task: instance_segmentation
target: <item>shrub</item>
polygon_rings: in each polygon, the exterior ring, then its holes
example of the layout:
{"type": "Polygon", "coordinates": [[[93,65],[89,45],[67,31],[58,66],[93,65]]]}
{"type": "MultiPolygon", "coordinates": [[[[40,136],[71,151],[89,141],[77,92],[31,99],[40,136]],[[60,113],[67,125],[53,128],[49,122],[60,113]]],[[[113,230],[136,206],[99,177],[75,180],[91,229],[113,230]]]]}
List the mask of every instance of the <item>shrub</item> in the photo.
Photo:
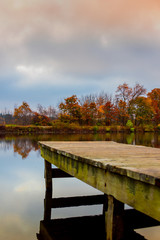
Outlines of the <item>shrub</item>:
{"type": "Polygon", "coordinates": [[[32,120],[32,124],[36,125],[37,126],[46,126],[51,125],[51,121],[50,120],[46,115],[42,115],[36,112],[35,112],[33,117],[32,120]]]}
{"type": "Polygon", "coordinates": [[[145,125],[144,130],[146,132],[150,132],[154,131],[154,129],[153,125],[145,125]]]}
{"type": "Polygon", "coordinates": [[[133,124],[131,120],[128,120],[126,124],[126,126],[130,128],[130,129],[133,128],[133,124]]]}
{"type": "Polygon", "coordinates": [[[109,125],[107,128],[106,126],[106,132],[110,132],[111,129],[109,125]]]}
{"type": "Polygon", "coordinates": [[[93,129],[94,133],[97,133],[98,129],[99,130],[98,126],[93,126],[93,129]]]}

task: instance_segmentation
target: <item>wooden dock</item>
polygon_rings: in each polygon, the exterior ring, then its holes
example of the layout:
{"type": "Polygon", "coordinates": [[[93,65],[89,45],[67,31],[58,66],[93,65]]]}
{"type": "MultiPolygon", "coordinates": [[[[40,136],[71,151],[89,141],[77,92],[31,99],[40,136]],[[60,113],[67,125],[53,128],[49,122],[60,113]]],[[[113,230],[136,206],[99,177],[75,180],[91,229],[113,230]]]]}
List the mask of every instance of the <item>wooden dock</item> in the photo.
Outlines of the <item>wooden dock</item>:
{"type": "Polygon", "coordinates": [[[128,204],[136,210],[160,222],[160,149],[140,146],[136,146],[111,142],[94,141],[92,142],[80,142],[40,142],[42,157],[48,162],[53,164],[66,173],[77,178],[101,191],[107,195],[106,211],[105,215],[106,223],[107,240],[119,240],[124,238],[124,204],[128,204]]]}

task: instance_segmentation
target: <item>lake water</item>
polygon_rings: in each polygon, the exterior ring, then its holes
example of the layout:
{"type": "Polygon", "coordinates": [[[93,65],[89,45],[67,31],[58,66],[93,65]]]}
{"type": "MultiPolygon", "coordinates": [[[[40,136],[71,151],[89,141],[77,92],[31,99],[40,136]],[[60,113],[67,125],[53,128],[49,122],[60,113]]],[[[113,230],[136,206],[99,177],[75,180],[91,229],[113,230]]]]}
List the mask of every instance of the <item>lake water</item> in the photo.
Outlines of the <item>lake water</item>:
{"type": "MultiPolygon", "coordinates": [[[[152,133],[138,134],[139,135],[131,134],[111,134],[98,135],[92,135],[88,134],[84,135],[49,135],[27,136],[0,136],[0,160],[1,164],[0,171],[0,188],[1,192],[0,197],[0,240],[30,240],[28,239],[37,240],[36,234],[39,233],[40,222],[43,218],[44,210],[45,187],[44,180],[44,160],[41,158],[38,146],[38,141],[46,140],[59,141],[65,140],[72,141],[80,140],[78,141],[89,140],[106,141],[110,140],[130,144],[136,144],[155,147],[160,147],[160,135],[152,133]]],[[[55,179],[53,182],[53,193],[54,197],[80,196],[83,195],[95,195],[100,193],[100,192],[74,178],[68,178],[66,179],[55,179]]],[[[91,215],[97,215],[102,213],[102,205],[97,205],[95,206],[88,206],[56,209],[52,210],[52,219],[62,218],[91,215]]],[[[152,240],[160,240],[160,227],[153,227],[140,230],[137,231],[147,238],[145,239],[152,240]]]]}

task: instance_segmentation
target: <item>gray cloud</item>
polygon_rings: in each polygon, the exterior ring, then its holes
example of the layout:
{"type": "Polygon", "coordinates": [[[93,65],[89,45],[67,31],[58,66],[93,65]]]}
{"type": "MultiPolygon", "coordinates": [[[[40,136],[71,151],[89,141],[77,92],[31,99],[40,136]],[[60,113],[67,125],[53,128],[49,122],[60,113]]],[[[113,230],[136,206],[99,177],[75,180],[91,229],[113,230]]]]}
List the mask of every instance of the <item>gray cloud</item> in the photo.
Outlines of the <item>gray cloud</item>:
{"type": "Polygon", "coordinates": [[[4,105],[6,96],[6,106],[9,102],[24,101],[23,97],[29,99],[28,92],[33,105],[41,100],[42,105],[44,100],[41,96],[45,88],[46,102],[52,101],[64,96],[74,94],[82,95],[87,93],[104,90],[114,92],[117,86],[125,81],[132,85],[136,82],[142,84],[149,90],[160,86],[159,80],[160,76],[159,70],[160,54],[160,3],[155,0],[151,1],[147,0],[138,1],[118,0],[113,1],[91,0],[78,0],[56,1],[46,0],[18,1],[2,0],[0,4],[0,49],[1,53],[0,58],[0,81],[3,85],[0,91],[1,94],[0,105],[4,105]],[[52,89],[53,97],[50,89],[52,89]]]}

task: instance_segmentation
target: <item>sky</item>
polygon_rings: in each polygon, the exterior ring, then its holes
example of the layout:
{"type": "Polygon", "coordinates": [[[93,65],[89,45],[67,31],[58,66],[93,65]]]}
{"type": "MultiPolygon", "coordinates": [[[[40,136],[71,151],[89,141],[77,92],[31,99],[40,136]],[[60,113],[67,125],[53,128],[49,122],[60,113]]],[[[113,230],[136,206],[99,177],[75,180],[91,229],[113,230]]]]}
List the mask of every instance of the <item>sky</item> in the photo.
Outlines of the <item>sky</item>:
{"type": "Polygon", "coordinates": [[[21,105],[22,101],[26,101],[34,110],[40,104],[46,107],[51,105],[56,107],[64,98],[71,96],[75,94],[79,97],[89,94],[97,94],[103,91],[114,95],[118,85],[125,83],[132,87],[137,83],[141,84],[146,88],[148,92],[155,88],[160,88],[160,0],[46,0],[0,0],[0,111],[7,109],[13,110],[15,106],[21,105]]]}

